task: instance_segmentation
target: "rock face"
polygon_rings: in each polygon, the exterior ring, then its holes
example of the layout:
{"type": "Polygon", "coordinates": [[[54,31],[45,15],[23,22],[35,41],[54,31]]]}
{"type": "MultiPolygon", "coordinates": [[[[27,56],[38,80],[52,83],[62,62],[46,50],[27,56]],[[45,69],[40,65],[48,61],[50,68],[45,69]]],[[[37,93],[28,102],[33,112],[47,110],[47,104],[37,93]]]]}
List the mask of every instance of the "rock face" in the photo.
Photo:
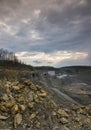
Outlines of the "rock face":
{"type": "Polygon", "coordinates": [[[0,81],[0,130],[45,130],[91,130],[91,105],[87,106],[79,106],[72,104],[74,105],[70,106],[67,108],[61,104],[56,103],[53,99],[53,98],[52,94],[46,91],[41,85],[35,84],[31,81],[26,79],[22,79],[22,82],[16,81],[4,81],[6,82],[0,81]]]}

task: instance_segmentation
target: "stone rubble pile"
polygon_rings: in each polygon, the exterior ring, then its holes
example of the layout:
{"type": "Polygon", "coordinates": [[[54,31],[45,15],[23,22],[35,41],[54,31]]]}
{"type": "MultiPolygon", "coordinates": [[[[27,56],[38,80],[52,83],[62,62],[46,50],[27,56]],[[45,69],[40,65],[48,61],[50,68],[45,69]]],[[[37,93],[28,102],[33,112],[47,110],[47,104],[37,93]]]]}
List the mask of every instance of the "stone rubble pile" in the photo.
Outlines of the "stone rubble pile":
{"type": "Polygon", "coordinates": [[[73,105],[68,108],[63,107],[61,104],[57,104],[53,99],[52,95],[48,92],[41,86],[40,85],[36,85],[32,82],[31,81],[26,79],[22,79],[22,82],[16,81],[12,82],[8,81],[2,82],[4,81],[0,81],[0,130],[15,130],[13,129],[20,130],[91,130],[91,105],[87,106],[78,106],[73,104],[73,105]]]}

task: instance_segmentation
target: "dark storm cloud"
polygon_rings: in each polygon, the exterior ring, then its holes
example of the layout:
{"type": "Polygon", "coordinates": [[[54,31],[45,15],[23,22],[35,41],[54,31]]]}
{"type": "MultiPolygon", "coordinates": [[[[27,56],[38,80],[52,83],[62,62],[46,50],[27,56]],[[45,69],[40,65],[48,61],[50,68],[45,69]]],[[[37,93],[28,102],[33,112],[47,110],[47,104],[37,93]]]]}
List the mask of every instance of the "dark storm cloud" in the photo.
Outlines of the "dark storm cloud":
{"type": "MultiPolygon", "coordinates": [[[[61,51],[81,52],[85,52],[89,54],[88,59],[90,60],[91,39],[91,0],[40,0],[0,0],[0,47],[6,48],[14,51],[15,52],[21,52],[25,51],[30,52],[28,51],[40,52],[44,52],[49,54],[56,51],[56,52],[61,51]]],[[[72,61],[70,62],[66,60],[65,63],[72,63],[72,61]]],[[[86,59],[85,60],[80,64],[85,63],[86,59]]],[[[38,61],[39,64],[42,61],[38,61]]],[[[36,62],[34,63],[37,63],[37,59],[36,62]]],[[[76,62],[75,60],[74,63],[76,62]]]]}

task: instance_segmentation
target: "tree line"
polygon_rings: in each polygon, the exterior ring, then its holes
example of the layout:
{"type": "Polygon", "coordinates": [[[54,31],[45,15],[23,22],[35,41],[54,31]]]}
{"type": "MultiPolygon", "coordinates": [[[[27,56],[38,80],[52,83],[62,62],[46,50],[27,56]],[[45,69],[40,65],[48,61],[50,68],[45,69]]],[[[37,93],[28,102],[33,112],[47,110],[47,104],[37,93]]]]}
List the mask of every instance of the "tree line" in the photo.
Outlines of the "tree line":
{"type": "Polygon", "coordinates": [[[31,65],[27,65],[19,60],[17,57],[17,55],[16,57],[14,53],[2,48],[0,50],[0,67],[3,68],[3,67],[6,68],[12,68],[13,67],[21,70],[21,69],[25,70],[23,69],[28,70],[33,70],[33,67],[31,65]]]}
{"type": "Polygon", "coordinates": [[[9,51],[2,48],[0,50],[0,61],[8,61],[17,62],[18,63],[19,62],[17,58],[13,52],[9,52],[9,51]]]}

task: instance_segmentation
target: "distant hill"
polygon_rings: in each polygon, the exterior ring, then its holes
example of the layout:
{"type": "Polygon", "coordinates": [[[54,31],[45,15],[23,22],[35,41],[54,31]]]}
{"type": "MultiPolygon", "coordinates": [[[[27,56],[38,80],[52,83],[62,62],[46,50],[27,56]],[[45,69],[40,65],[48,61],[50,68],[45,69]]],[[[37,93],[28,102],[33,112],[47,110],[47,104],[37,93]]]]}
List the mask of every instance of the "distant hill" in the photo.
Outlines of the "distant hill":
{"type": "Polygon", "coordinates": [[[91,66],[68,66],[57,68],[50,66],[42,66],[38,67],[33,67],[37,70],[49,70],[62,71],[69,72],[70,74],[70,71],[79,72],[77,71],[90,70],[91,68],[91,66]]]}
{"type": "Polygon", "coordinates": [[[91,66],[69,66],[60,68],[57,69],[61,72],[63,72],[71,74],[71,73],[74,74],[72,73],[77,73],[85,71],[90,71],[91,70],[91,66]]]}
{"type": "Polygon", "coordinates": [[[44,70],[42,71],[52,70],[56,70],[57,68],[50,66],[39,66],[37,67],[38,66],[34,67],[36,70],[42,70],[40,71],[44,70]]]}

